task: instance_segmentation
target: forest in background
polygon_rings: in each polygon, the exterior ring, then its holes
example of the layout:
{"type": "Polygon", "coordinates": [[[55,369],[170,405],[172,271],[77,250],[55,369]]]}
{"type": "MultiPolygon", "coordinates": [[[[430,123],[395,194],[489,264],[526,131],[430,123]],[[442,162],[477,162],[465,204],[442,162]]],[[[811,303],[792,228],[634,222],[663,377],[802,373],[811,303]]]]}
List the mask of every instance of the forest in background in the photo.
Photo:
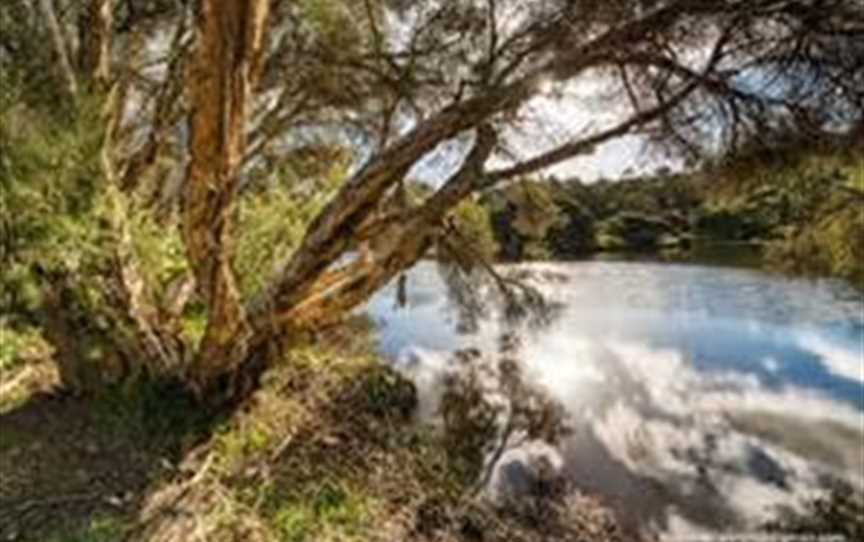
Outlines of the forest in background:
{"type": "Polygon", "coordinates": [[[484,247],[482,251],[501,261],[578,259],[600,253],[635,254],[655,254],[670,260],[687,260],[692,253],[715,247],[750,247],[766,267],[798,274],[846,279],[860,287],[864,286],[864,160],[861,143],[853,140],[822,147],[816,145],[800,146],[770,151],[757,151],[708,164],[687,173],[660,172],[644,176],[584,183],[576,179],[525,180],[484,194],[473,203],[477,207],[458,216],[484,247]]]}

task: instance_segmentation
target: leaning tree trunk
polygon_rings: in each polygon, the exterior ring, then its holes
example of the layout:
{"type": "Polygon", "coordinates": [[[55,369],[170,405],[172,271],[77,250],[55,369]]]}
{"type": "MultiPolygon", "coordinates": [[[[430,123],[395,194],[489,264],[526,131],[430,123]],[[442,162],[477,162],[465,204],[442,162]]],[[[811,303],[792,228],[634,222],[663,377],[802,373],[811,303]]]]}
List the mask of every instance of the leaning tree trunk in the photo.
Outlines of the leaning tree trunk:
{"type": "Polygon", "coordinates": [[[493,130],[484,124],[478,128],[473,148],[460,168],[445,182],[441,188],[418,208],[404,208],[380,217],[373,215],[348,234],[350,241],[367,243],[369,249],[365,255],[342,267],[318,274],[310,286],[296,290],[281,300],[293,299],[290,304],[278,305],[279,298],[268,301],[264,308],[252,313],[252,322],[259,335],[276,332],[280,329],[289,328],[304,330],[321,328],[338,322],[353,309],[359,306],[401,273],[415,265],[443,232],[441,230],[449,211],[474,190],[482,180],[483,166],[491,154],[497,139],[493,130]]]}
{"type": "MultiPolygon", "coordinates": [[[[190,109],[190,160],[183,191],[182,234],[200,297],[207,307],[208,325],[186,378],[199,396],[218,400],[237,395],[249,388],[247,377],[265,364],[257,363],[269,342],[334,323],[419,259],[430,246],[446,212],[472,190],[495,141],[488,129],[479,132],[474,151],[461,170],[411,218],[397,214],[381,218],[372,213],[388,189],[402,179],[412,164],[443,139],[466,128],[465,115],[449,110],[412,138],[404,138],[349,181],[341,192],[313,222],[301,246],[262,297],[244,304],[231,263],[235,254],[234,209],[246,144],[247,107],[259,75],[268,11],[268,0],[201,0],[195,23],[196,41],[186,83],[190,109]],[[336,258],[365,237],[374,242],[370,257],[332,270],[336,258]]],[[[490,102],[505,102],[511,98],[502,94],[490,102]]],[[[488,114],[492,107],[478,108],[488,114]]]]}
{"type": "Polygon", "coordinates": [[[265,346],[273,341],[334,323],[423,256],[432,243],[447,212],[479,185],[483,165],[494,147],[494,133],[488,128],[479,129],[473,151],[459,171],[424,205],[408,214],[397,212],[379,216],[374,212],[391,187],[399,183],[414,163],[443,140],[472,127],[497,110],[524,98],[526,85],[503,90],[483,99],[445,109],[432,120],[390,146],[352,177],[312,223],[300,247],[259,297],[244,304],[231,263],[235,253],[234,208],[238,193],[240,171],[246,149],[247,106],[258,80],[268,14],[268,0],[200,0],[195,23],[196,39],[186,84],[190,110],[190,161],[183,190],[182,235],[199,294],[207,309],[208,325],[186,378],[198,395],[218,400],[233,398],[249,389],[248,378],[266,365],[265,346]],[[368,257],[334,269],[338,257],[365,238],[373,248],[368,257]]]}

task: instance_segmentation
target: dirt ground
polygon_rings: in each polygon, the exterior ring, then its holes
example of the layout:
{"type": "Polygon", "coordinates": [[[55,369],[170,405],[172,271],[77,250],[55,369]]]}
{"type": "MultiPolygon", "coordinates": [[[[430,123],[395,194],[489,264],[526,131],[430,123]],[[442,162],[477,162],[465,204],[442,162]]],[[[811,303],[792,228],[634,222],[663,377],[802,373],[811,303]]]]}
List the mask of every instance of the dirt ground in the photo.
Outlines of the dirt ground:
{"type": "Polygon", "coordinates": [[[205,540],[209,542],[418,541],[536,542],[543,541],[622,542],[626,539],[611,516],[589,497],[573,501],[563,516],[551,509],[542,516],[517,517],[469,497],[453,476],[441,444],[409,420],[415,399],[412,385],[370,357],[339,358],[310,352],[267,374],[261,389],[236,411],[213,417],[176,390],[155,387],[131,394],[118,390],[99,397],[81,398],[61,393],[44,384],[29,386],[30,395],[18,394],[13,402],[0,402],[0,541],[85,542],[205,540]]]}
{"type": "Polygon", "coordinates": [[[114,518],[134,515],[147,488],[172,471],[182,446],[182,435],[165,423],[149,420],[144,411],[149,403],[159,401],[155,395],[129,402],[113,392],[101,397],[80,398],[66,394],[54,387],[50,371],[25,367],[29,372],[17,381],[18,386],[4,395],[0,410],[0,541],[76,540],[74,533],[84,531],[101,518],[114,518]]]}

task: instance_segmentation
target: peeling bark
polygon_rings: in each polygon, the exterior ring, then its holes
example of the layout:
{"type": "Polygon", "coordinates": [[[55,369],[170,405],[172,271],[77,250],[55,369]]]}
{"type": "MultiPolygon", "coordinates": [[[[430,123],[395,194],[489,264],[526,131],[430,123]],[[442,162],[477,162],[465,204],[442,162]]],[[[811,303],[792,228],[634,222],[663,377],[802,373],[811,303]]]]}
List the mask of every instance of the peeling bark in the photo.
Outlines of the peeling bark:
{"type": "Polygon", "coordinates": [[[110,220],[113,232],[117,237],[113,266],[115,272],[112,278],[115,286],[115,297],[136,337],[139,351],[143,353],[145,361],[141,362],[152,376],[179,375],[184,359],[181,340],[163,322],[152,291],[139,270],[132,245],[132,238],[126,218],[127,209],[122,195],[116,186],[109,187],[109,201],[112,205],[110,220]]]}
{"type": "Polygon", "coordinates": [[[84,69],[91,79],[94,86],[100,90],[106,90],[110,84],[111,74],[111,55],[114,0],[91,0],[88,7],[89,11],[87,19],[88,27],[84,33],[86,43],[82,44],[84,60],[84,69]]]}
{"type": "Polygon", "coordinates": [[[377,291],[405,270],[413,266],[426,254],[439,232],[447,213],[478,186],[482,178],[483,165],[491,154],[496,141],[495,132],[483,124],[477,131],[474,147],[459,170],[421,207],[407,214],[393,213],[378,223],[358,230],[374,236],[370,239],[371,252],[368,257],[361,258],[339,269],[323,273],[306,289],[295,291],[286,305],[273,305],[270,310],[260,313],[254,323],[256,331],[260,334],[272,333],[285,326],[298,329],[313,330],[339,322],[349,312],[366,301],[377,291]]]}
{"type": "Polygon", "coordinates": [[[196,42],[188,74],[187,87],[190,103],[191,158],[184,187],[182,217],[184,242],[197,284],[197,289],[208,308],[208,325],[192,370],[195,385],[201,393],[218,376],[229,372],[244,358],[249,334],[247,321],[232,264],[234,253],[234,204],[239,186],[239,168],[244,157],[246,142],[247,102],[258,78],[269,5],[267,0],[201,0],[196,17],[196,42]]]}

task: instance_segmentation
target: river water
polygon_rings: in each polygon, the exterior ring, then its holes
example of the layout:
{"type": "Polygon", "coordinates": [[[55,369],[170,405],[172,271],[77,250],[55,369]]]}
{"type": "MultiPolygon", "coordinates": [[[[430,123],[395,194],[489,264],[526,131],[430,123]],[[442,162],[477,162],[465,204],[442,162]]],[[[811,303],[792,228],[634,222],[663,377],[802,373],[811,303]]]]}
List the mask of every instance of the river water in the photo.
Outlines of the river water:
{"type": "MultiPolygon", "coordinates": [[[[573,433],[555,451],[559,467],[578,489],[601,498],[628,527],[655,534],[690,534],[753,529],[772,514],[778,505],[795,506],[802,498],[815,495],[829,478],[840,478],[864,486],[864,306],[861,293],[839,281],[791,279],[750,269],[665,263],[588,261],[569,263],[524,264],[508,268],[536,276],[535,284],[562,309],[548,326],[525,331],[521,354],[528,376],[566,408],[573,433]]],[[[491,352],[506,325],[492,314],[470,333],[464,329],[435,264],[425,262],[407,276],[407,305],[398,309],[394,287],[383,291],[371,301],[367,311],[379,325],[381,349],[419,385],[422,417],[434,420],[441,379],[455,350],[470,347],[491,352]]]]}

